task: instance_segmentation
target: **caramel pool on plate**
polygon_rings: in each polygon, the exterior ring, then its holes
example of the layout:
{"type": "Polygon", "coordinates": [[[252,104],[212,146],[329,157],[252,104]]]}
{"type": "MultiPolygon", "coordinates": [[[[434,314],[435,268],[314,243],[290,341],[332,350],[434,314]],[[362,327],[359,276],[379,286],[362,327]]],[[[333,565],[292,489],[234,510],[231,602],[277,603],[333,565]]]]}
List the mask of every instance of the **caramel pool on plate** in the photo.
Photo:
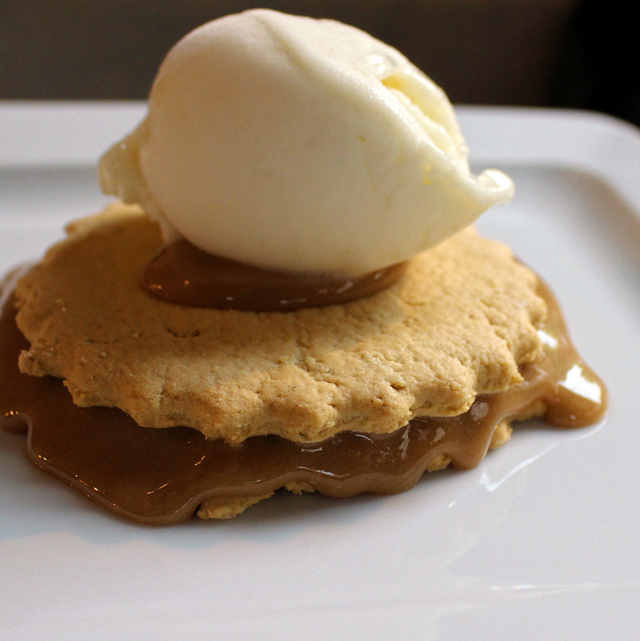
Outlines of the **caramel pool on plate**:
{"type": "Polygon", "coordinates": [[[0,407],[3,429],[13,431],[28,429],[27,454],[29,461],[120,516],[145,524],[171,524],[187,520],[204,500],[215,497],[257,497],[290,483],[304,483],[329,496],[344,497],[360,493],[389,494],[411,489],[425,472],[449,465],[457,469],[474,468],[486,454],[497,426],[506,420],[542,416],[547,422],[560,427],[579,427],[595,423],[602,415],[606,406],[605,389],[598,377],[583,363],[568,339],[559,307],[546,287],[539,288],[550,310],[543,332],[544,352],[538,361],[523,367],[525,382],[507,391],[479,397],[468,412],[453,418],[415,418],[408,425],[386,436],[344,432],[320,443],[300,444],[275,436],[256,436],[236,446],[205,438],[200,432],[186,427],[157,429],[140,427],[120,409],[100,407],[76,407],[60,379],[31,377],[20,373],[17,366],[18,354],[29,345],[15,325],[13,295],[6,296],[0,321],[0,407]]]}

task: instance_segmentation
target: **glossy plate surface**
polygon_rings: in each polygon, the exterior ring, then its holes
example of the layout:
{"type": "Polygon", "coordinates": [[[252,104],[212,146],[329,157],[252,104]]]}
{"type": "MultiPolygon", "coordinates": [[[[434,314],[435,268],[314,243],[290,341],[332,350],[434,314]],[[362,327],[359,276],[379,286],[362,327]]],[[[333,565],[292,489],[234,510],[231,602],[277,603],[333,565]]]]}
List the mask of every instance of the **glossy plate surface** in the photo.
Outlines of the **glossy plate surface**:
{"type": "MultiPolygon", "coordinates": [[[[517,430],[511,442],[470,472],[444,472],[427,477],[413,490],[403,495],[334,500],[318,496],[278,496],[225,523],[192,522],[172,528],[139,527],[114,518],[25,462],[23,438],[0,432],[0,638],[8,640],[77,639],[133,641],[187,639],[272,640],[482,640],[637,639],[640,628],[640,502],[639,481],[640,245],[640,132],[627,124],[593,114],[531,110],[460,108],[460,119],[477,171],[493,165],[508,172],[517,184],[516,200],[485,215],[478,225],[484,234],[506,242],[551,284],[563,307],[577,349],[609,386],[611,407],[604,423],[586,429],[566,432],[535,423],[517,430]]],[[[138,122],[145,109],[140,103],[66,104],[0,104],[0,270],[37,256],[61,235],[64,222],[99,209],[107,201],[97,190],[94,166],[99,153],[138,122]]]]}

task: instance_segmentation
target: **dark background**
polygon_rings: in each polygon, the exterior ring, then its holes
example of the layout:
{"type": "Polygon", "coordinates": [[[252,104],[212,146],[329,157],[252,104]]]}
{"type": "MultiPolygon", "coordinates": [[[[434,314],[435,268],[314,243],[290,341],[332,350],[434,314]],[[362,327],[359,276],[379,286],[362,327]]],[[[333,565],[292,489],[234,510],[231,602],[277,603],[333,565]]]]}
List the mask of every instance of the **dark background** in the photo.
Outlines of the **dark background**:
{"type": "Polygon", "coordinates": [[[198,25],[219,16],[260,5],[292,13],[334,18],[358,26],[401,50],[439,84],[455,103],[574,107],[604,111],[640,125],[640,53],[631,2],[594,0],[277,0],[257,2],[246,0],[0,0],[0,99],[116,99],[145,98],[162,57],[179,38],[198,25]]]}

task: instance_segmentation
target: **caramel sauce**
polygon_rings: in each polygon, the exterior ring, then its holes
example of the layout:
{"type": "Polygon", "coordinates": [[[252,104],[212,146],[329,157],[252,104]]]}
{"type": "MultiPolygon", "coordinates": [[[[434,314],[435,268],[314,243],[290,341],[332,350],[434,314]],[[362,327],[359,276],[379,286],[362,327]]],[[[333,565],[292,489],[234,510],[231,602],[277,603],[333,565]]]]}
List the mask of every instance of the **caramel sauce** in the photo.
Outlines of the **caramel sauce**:
{"type": "Polygon", "coordinates": [[[479,397],[467,413],[451,418],[416,418],[404,427],[386,436],[345,432],[317,444],[299,444],[274,436],[258,436],[234,446],[204,437],[200,432],[186,427],[158,429],[140,427],[125,413],[115,408],[75,406],[61,379],[33,377],[19,373],[17,362],[20,351],[29,345],[15,325],[13,294],[6,294],[0,319],[0,424],[7,431],[27,431],[27,456],[32,463],[118,515],[144,524],[171,524],[187,520],[205,498],[262,495],[291,482],[306,482],[327,496],[344,497],[364,492],[387,495],[412,488],[437,457],[450,459],[454,469],[473,469],[485,456],[495,428],[502,420],[523,416],[542,401],[547,423],[563,427],[582,427],[600,419],[606,404],[604,384],[580,359],[568,339],[560,311],[550,292],[544,287],[540,290],[549,307],[549,318],[541,333],[545,348],[540,360],[521,369],[526,382],[505,392],[479,397]]]}
{"type": "Polygon", "coordinates": [[[164,248],[145,268],[142,275],[142,286],[151,295],[166,302],[184,306],[251,311],[291,311],[303,308],[341,304],[369,296],[385,289],[394,283],[406,272],[407,263],[401,263],[357,277],[334,274],[301,274],[266,270],[208,254],[185,240],[180,240],[164,248]]]}

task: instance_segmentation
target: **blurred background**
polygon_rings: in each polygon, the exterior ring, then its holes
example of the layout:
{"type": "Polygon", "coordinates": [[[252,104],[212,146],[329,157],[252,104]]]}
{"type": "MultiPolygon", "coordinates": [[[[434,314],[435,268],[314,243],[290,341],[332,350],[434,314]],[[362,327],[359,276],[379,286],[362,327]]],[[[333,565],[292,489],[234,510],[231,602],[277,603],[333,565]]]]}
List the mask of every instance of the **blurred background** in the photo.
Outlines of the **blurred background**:
{"type": "Polygon", "coordinates": [[[264,0],[257,2],[246,0],[0,0],[0,99],[144,99],[163,56],[178,39],[199,24],[220,16],[258,6],[317,17],[331,17],[359,27],[401,50],[446,90],[453,103],[569,107],[604,111],[640,125],[640,59],[631,2],[618,0],[264,0]]]}

